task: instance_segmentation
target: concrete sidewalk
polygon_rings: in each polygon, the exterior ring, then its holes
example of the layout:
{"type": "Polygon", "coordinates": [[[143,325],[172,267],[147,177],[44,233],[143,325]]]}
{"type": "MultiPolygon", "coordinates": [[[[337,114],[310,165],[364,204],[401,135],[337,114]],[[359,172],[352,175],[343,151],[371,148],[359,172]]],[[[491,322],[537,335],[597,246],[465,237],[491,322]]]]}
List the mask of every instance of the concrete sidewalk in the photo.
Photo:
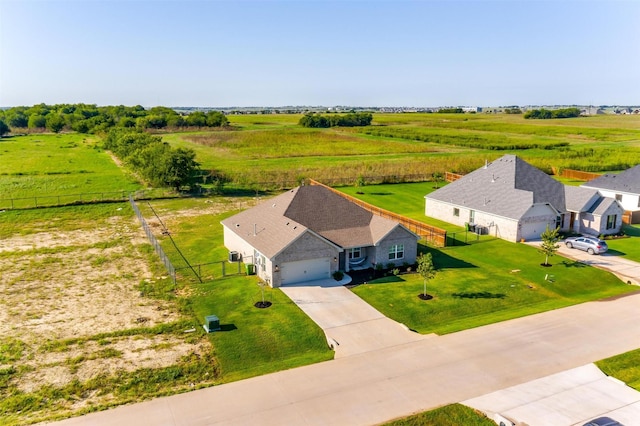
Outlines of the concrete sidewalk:
{"type": "Polygon", "coordinates": [[[345,276],[345,280],[338,282],[332,279],[310,282],[298,285],[284,286],[279,288],[310,317],[317,324],[322,328],[326,335],[329,346],[334,349],[336,358],[348,356],[422,340],[429,337],[411,331],[405,326],[388,318],[343,286],[351,280],[345,276]]]}
{"type": "Polygon", "coordinates": [[[640,392],[613,378],[607,376],[592,363],[584,366],[569,370],[468,400],[462,403],[485,413],[488,418],[497,420],[496,414],[517,424],[525,424],[531,426],[565,426],[582,425],[586,422],[597,417],[608,416],[627,426],[640,426],[640,392]]]}
{"type": "Polygon", "coordinates": [[[473,398],[583,365],[640,347],[640,294],[635,294],[611,300],[591,302],[487,326],[350,356],[326,362],[127,406],[62,421],[59,425],[170,425],[319,425],[373,425],[394,418],[473,398]]]}

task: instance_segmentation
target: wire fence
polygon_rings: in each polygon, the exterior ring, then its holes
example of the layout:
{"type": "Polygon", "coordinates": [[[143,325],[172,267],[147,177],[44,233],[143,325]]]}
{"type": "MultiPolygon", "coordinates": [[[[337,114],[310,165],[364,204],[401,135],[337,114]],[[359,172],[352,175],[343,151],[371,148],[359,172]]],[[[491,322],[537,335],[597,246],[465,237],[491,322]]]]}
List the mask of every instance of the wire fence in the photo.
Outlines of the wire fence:
{"type": "Polygon", "coordinates": [[[136,200],[168,198],[176,198],[181,196],[174,191],[165,189],[150,189],[148,190],[140,190],[133,192],[125,191],[103,192],[71,194],[51,195],[47,195],[18,198],[0,198],[0,210],[6,210],[29,209],[44,207],[56,207],[73,205],[92,204],[114,202],[126,202],[131,195],[136,200]]]}
{"type": "MultiPolygon", "coordinates": [[[[176,252],[188,266],[176,268],[153,233],[152,229],[142,214],[132,194],[128,199],[137,217],[140,222],[147,237],[154,249],[157,255],[159,256],[174,284],[181,281],[202,283],[231,275],[240,275],[245,273],[242,262],[232,262],[225,260],[193,265],[184,256],[160,218],[150,204],[149,206],[160,223],[163,230],[163,234],[169,238],[176,252]]],[[[249,275],[249,270],[245,272],[249,275]]]]}
{"type": "Polygon", "coordinates": [[[188,282],[206,282],[233,275],[241,275],[246,274],[246,270],[241,262],[230,262],[226,260],[193,265],[185,267],[176,268],[177,277],[188,282]]]}
{"type": "Polygon", "coordinates": [[[177,281],[176,276],[176,271],[168,256],[165,253],[160,244],[154,235],[150,227],[140,211],[135,201],[133,194],[129,195],[129,201],[135,213],[143,228],[148,239],[156,252],[162,261],[164,265],[174,284],[175,285],[177,281]]]}

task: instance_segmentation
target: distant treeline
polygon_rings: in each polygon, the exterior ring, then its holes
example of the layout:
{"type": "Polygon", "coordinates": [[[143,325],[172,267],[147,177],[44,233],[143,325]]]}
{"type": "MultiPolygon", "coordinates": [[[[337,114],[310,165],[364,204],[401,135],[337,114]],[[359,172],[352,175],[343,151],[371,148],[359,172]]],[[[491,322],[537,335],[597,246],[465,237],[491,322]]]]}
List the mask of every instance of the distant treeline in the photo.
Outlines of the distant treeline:
{"type": "MultiPolygon", "coordinates": [[[[0,121],[10,128],[14,133],[23,129],[46,129],[52,132],[57,133],[63,130],[71,130],[81,133],[92,133],[105,132],[114,127],[125,128],[154,129],[192,127],[219,127],[228,125],[228,120],[223,113],[216,111],[203,112],[195,111],[188,114],[181,114],[168,107],[155,107],[147,109],[139,105],[135,106],[103,106],[99,107],[94,104],[65,104],[47,105],[43,103],[29,107],[23,106],[0,110],[0,121]]],[[[0,136],[4,128],[0,123],[0,136]]],[[[9,133],[8,129],[3,133],[9,133]]]]}
{"type": "Polygon", "coordinates": [[[504,111],[505,114],[522,114],[522,110],[521,109],[517,107],[512,107],[514,108],[505,108],[504,111]]]}
{"type": "Polygon", "coordinates": [[[437,113],[454,114],[463,114],[464,112],[464,110],[463,109],[458,107],[459,108],[440,108],[437,112],[437,113]]]}
{"type": "Polygon", "coordinates": [[[111,151],[144,179],[156,186],[170,186],[177,190],[186,185],[192,186],[199,170],[199,165],[195,160],[195,152],[191,149],[180,148],[174,149],[167,143],[162,141],[161,137],[154,136],[140,129],[131,129],[115,128],[110,130],[104,141],[104,148],[111,151]]]}
{"type": "Polygon", "coordinates": [[[579,108],[572,107],[574,108],[567,108],[554,110],[540,109],[536,109],[528,111],[524,114],[524,119],[543,119],[564,118],[579,117],[581,112],[579,108]]]}
{"type": "Polygon", "coordinates": [[[373,117],[371,113],[354,113],[329,115],[324,115],[313,113],[306,113],[299,121],[299,125],[310,128],[348,127],[367,126],[371,124],[373,117]]]}

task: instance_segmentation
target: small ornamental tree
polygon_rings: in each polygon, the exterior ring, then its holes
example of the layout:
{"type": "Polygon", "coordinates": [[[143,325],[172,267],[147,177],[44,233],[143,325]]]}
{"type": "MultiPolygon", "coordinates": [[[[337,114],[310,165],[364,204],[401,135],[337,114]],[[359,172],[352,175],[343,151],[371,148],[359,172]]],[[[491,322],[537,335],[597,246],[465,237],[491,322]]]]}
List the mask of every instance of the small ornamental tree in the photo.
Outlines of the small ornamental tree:
{"type": "Polygon", "coordinates": [[[545,255],[545,261],[544,266],[551,266],[548,262],[549,257],[554,255],[557,251],[559,247],[558,242],[560,238],[559,233],[559,228],[551,229],[547,226],[544,232],[542,232],[540,236],[542,241],[542,243],[539,249],[539,252],[545,255]]]}
{"type": "Polygon", "coordinates": [[[423,279],[424,288],[420,298],[424,300],[428,300],[432,298],[431,296],[427,295],[426,291],[427,281],[435,277],[436,273],[436,270],[433,263],[432,254],[428,252],[426,255],[422,254],[417,258],[417,265],[418,263],[417,271],[423,279]]]}

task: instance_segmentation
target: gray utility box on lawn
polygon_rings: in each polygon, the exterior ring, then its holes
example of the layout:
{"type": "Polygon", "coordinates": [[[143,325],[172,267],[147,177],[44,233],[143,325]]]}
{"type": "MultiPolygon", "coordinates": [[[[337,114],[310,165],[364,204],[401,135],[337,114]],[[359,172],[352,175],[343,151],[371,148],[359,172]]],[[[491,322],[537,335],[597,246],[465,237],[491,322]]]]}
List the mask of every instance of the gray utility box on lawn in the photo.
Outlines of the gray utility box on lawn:
{"type": "Polygon", "coordinates": [[[220,325],[219,318],[215,315],[210,315],[205,317],[205,323],[203,327],[209,333],[215,331],[220,330],[220,325]]]}
{"type": "Polygon", "coordinates": [[[238,262],[239,260],[239,253],[236,251],[230,251],[229,254],[229,262],[238,262]]]}

